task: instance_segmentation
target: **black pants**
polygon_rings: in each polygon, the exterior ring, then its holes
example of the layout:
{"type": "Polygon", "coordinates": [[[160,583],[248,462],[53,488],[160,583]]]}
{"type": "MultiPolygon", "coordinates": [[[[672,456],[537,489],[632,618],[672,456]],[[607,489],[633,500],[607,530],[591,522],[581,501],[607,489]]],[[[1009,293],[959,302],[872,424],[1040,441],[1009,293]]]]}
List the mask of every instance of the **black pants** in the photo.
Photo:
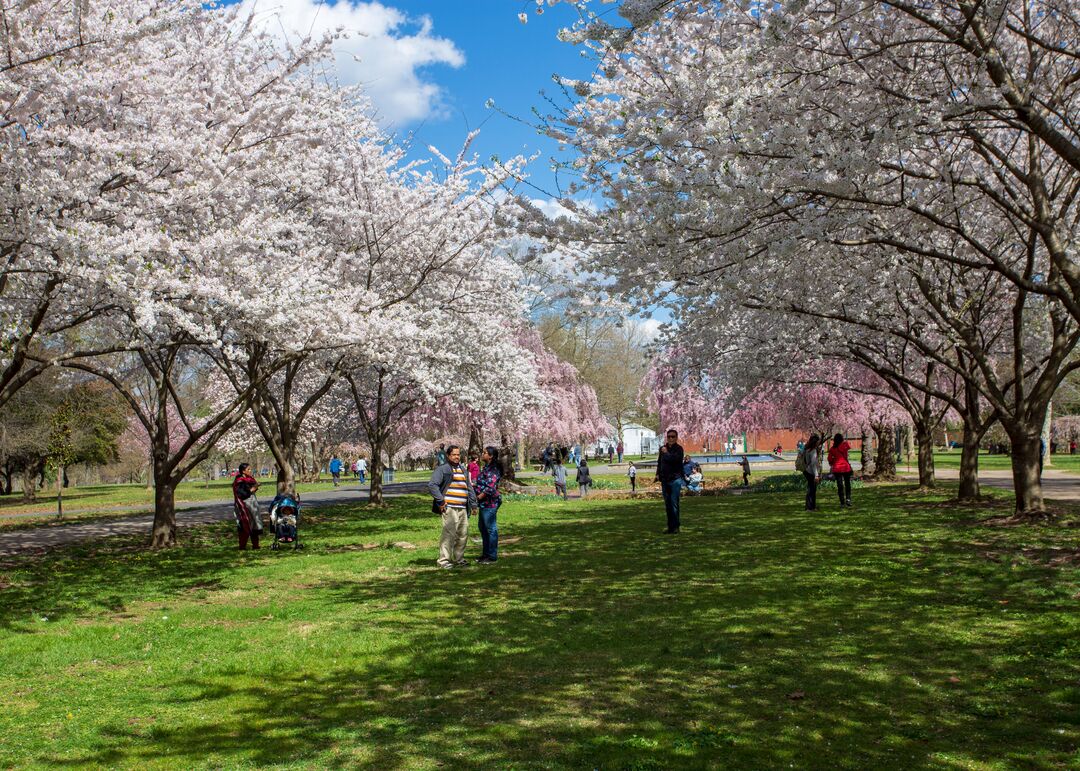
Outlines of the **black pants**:
{"type": "Polygon", "coordinates": [[[807,482],[807,489],[805,503],[807,511],[816,510],[816,496],[818,483],[815,475],[809,472],[802,472],[807,482]]]}
{"type": "Polygon", "coordinates": [[[632,490],[632,492],[636,492],[636,477],[630,477],[630,481],[632,490]]]}
{"type": "Polygon", "coordinates": [[[834,477],[836,480],[839,497],[842,506],[851,501],[851,487],[852,471],[845,472],[835,472],[834,477]]]}

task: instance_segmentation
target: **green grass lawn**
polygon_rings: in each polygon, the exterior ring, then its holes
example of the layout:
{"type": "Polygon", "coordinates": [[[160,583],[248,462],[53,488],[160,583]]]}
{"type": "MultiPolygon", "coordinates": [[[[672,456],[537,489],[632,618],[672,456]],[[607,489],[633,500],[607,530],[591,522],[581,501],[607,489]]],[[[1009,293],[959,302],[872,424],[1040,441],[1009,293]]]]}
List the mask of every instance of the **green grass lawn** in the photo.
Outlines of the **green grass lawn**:
{"type": "Polygon", "coordinates": [[[663,515],[657,501],[601,500],[509,503],[499,515],[504,540],[498,565],[445,572],[433,567],[438,527],[422,498],[397,499],[385,510],[343,506],[319,510],[309,521],[306,552],[236,553],[227,525],[184,530],[183,547],[155,554],[134,550],[135,538],[0,564],[0,767],[77,765],[134,767],[617,768],[939,767],[954,768],[1076,767],[1080,762],[1080,527],[988,527],[974,520],[1009,511],[1008,504],[960,510],[904,485],[859,489],[855,509],[804,512],[798,493],[687,499],[681,536],[662,536],[663,515]],[[408,540],[416,551],[388,546],[408,540]]]}
{"type": "MultiPolygon", "coordinates": [[[[106,516],[114,516],[133,506],[148,511],[153,511],[153,490],[147,490],[145,484],[121,484],[117,485],[90,485],[65,489],[62,493],[66,519],[106,516]]],[[[44,518],[54,517],[56,510],[56,491],[52,486],[37,493],[37,501],[32,504],[24,504],[20,493],[0,497],[0,528],[17,522],[12,515],[19,515],[18,522],[26,522],[26,514],[40,514],[44,518]]],[[[177,504],[227,499],[231,497],[231,479],[220,479],[209,483],[205,480],[186,481],[177,487],[176,500],[177,504]]],[[[321,482],[297,484],[299,494],[333,489],[332,479],[327,475],[321,482]]],[[[395,482],[407,482],[425,480],[430,477],[431,471],[404,471],[395,473],[395,482]]],[[[260,495],[270,500],[275,482],[271,476],[259,479],[263,486],[260,495]]],[[[343,478],[343,486],[356,487],[360,485],[352,476],[343,478]]]]}

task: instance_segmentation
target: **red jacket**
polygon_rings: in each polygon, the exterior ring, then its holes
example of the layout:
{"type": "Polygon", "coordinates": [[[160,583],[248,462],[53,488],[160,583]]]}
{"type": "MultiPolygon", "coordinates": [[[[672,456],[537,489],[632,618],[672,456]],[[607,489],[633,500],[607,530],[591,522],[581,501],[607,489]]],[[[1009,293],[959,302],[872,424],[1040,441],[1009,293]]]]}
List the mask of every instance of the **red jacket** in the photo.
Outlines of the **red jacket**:
{"type": "Polygon", "coordinates": [[[829,450],[827,458],[830,466],[830,471],[836,473],[851,472],[852,468],[847,457],[851,446],[845,440],[841,444],[834,446],[829,450]]]}

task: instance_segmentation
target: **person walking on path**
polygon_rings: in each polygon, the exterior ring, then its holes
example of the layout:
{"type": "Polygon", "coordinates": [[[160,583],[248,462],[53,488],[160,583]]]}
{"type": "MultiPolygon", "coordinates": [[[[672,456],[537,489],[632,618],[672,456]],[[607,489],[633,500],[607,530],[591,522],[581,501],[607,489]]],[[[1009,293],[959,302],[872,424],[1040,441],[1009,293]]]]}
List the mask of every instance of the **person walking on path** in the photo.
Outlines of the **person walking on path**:
{"type": "Polygon", "coordinates": [[[579,489],[579,497],[587,497],[588,489],[592,482],[587,460],[583,458],[577,468],[576,479],[579,489]]]}
{"type": "Polygon", "coordinates": [[[568,498],[567,493],[567,485],[566,468],[561,464],[556,464],[552,472],[556,495],[561,495],[565,501],[568,498]]]}
{"type": "Polygon", "coordinates": [[[666,441],[659,451],[656,479],[661,485],[667,520],[666,534],[679,534],[681,524],[680,515],[680,496],[683,482],[684,450],[678,443],[678,431],[670,428],[666,435],[666,441]]]}
{"type": "Polygon", "coordinates": [[[620,440],[616,447],[616,451],[619,463],[622,463],[623,459],[624,451],[624,444],[620,440]]]}
{"type": "Polygon", "coordinates": [[[833,438],[832,446],[829,451],[827,458],[831,472],[836,480],[841,507],[852,506],[851,491],[851,481],[853,472],[848,457],[850,446],[841,433],[837,433],[833,438]]]}
{"type": "Polygon", "coordinates": [[[259,549],[259,536],[263,529],[256,492],[259,486],[258,481],[249,473],[250,465],[246,463],[241,463],[233,480],[232,487],[234,502],[234,511],[238,528],[239,547],[241,551],[245,550],[249,539],[251,543],[252,549],[259,549]]]}
{"type": "Polygon", "coordinates": [[[608,447],[608,462],[610,466],[613,463],[614,459],[614,447],[609,444],[608,447]]]}
{"type": "Polygon", "coordinates": [[[331,460],[329,465],[329,469],[333,479],[334,488],[340,486],[340,477],[343,466],[341,459],[334,455],[331,460]]]}
{"type": "Polygon", "coordinates": [[[501,504],[501,495],[498,490],[498,485],[501,479],[501,470],[497,462],[498,450],[493,447],[486,447],[481,457],[484,467],[475,483],[476,494],[479,508],[479,526],[482,542],[482,556],[477,560],[477,564],[492,564],[497,561],[498,543],[497,511],[501,504]]]}
{"type": "Polygon", "coordinates": [[[821,459],[820,436],[812,434],[796,461],[798,469],[801,460],[801,470],[807,482],[807,489],[805,503],[806,511],[817,511],[816,500],[817,486],[820,481],[821,469],[821,459]]]}
{"type": "Polygon", "coordinates": [[[742,485],[745,489],[749,487],[749,478],[751,475],[751,469],[749,460],[747,456],[743,455],[741,458],[740,464],[742,471],[743,481],[742,485]]]}
{"type": "Polygon", "coordinates": [[[637,470],[635,465],[631,460],[627,473],[630,481],[631,489],[632,493],[636,492],[636,480],[637,470]]]}
{"type": "Polygon", "coordinates": [[[358,480],[360,484],[364,484],[367,468],[367,460],[361,457],[357,462],[357,466],[358,480]]]}
{"type": "Polygon", "coordinates": [[[477,508],[477,498],[465,467],[461,465],[461,448],[452,444],[446,451],[447,462],[438,466],[433,472],[428,487],[433,500],[433,512],[441,514],[442,526],[437,563],[440,568],[447,569],[467,564],[464,558],[468,529],[468,511],[477,508]]]}

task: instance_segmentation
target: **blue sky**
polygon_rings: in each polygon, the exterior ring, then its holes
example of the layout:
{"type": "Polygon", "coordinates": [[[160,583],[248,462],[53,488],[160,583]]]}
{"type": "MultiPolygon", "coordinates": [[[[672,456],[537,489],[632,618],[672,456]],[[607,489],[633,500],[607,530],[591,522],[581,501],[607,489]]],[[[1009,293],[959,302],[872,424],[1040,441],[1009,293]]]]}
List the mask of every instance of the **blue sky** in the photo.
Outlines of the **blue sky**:
{"type": "Polygon", "coordinates": [[[550,111],[540,92],[546,90],[553,98],[562,96],[551,76],[589,77],[595,64],[581,56],[578,48],[557,40],[558,29],[573,22],[577,13],[565,3],[545,8],[543,16],[534,14],[535,1],[516,0],[243,0],[276,32],[319,31],[341,25],[364,34],[338,45],[338,71],[342,82],[362,82],[389,126],[400,136],[412,136],[413,156],[428,157],[427,145],[436,145],[445,155],[455,156],[470,129],[482,130],[473,148],[482,157],[542,154],[530,168],[530,180],[539,190],[523,189],[530,197],[543,198],[556,194],[556,178],[550,168],[550,157],[565,155],[532,128],[484,106],[490,98],[505,112],[533,123],[532,108],[550,111]],[[517,15],[529,11],[528,24],[521,24],[517,15]]]}

